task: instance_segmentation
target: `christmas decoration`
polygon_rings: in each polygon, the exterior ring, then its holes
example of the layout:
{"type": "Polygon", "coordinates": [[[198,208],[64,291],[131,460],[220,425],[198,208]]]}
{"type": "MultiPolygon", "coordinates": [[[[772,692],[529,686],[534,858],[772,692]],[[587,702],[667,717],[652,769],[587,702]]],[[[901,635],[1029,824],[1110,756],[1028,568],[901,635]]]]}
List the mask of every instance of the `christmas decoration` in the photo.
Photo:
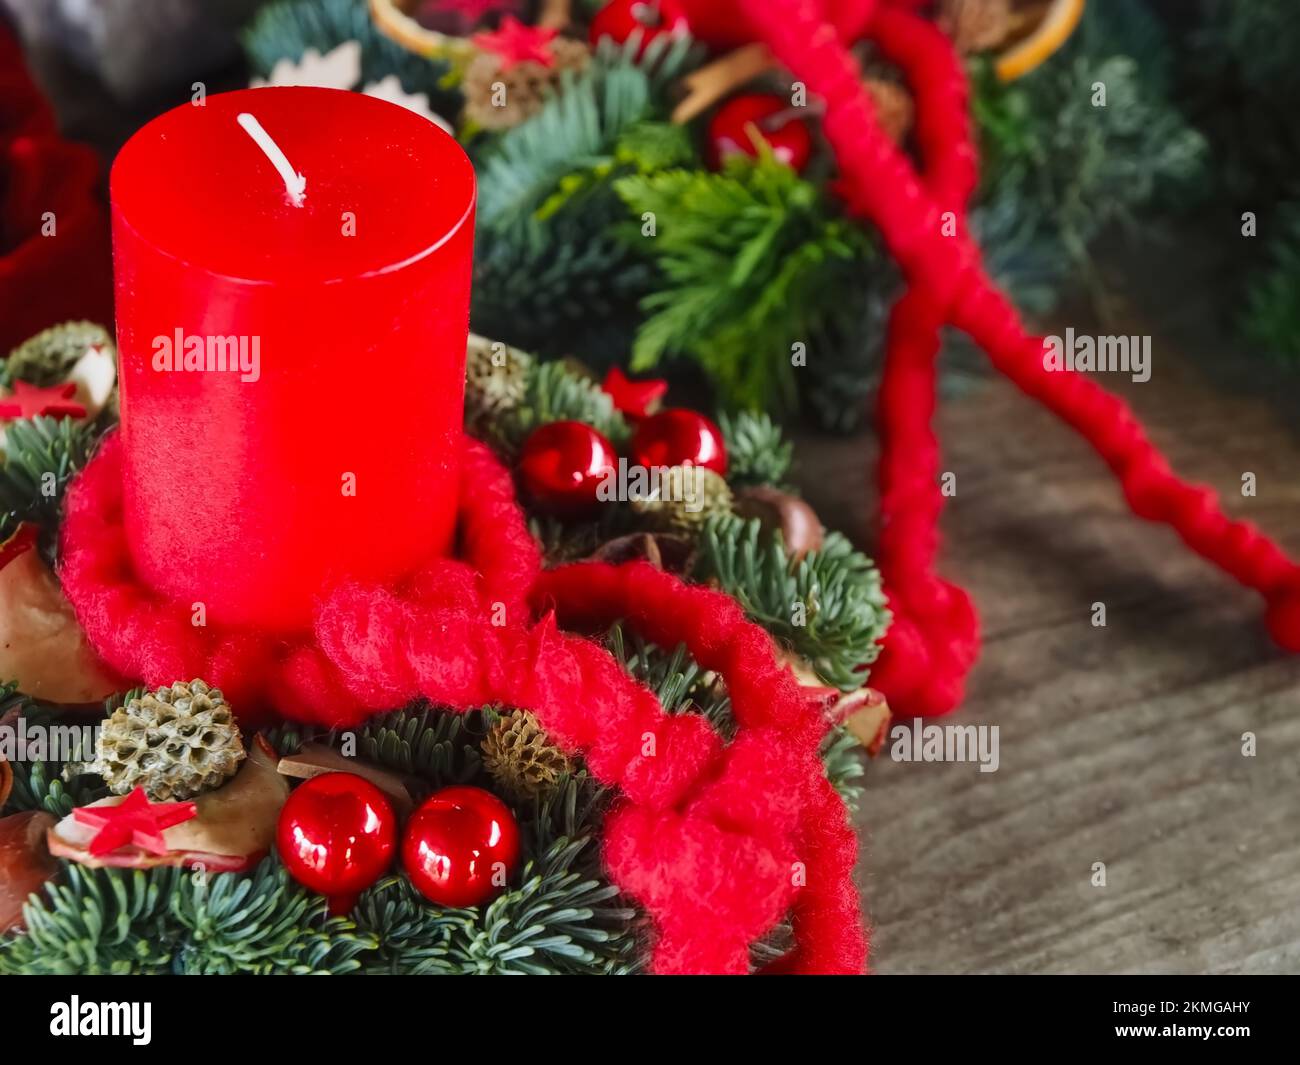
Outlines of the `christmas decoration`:
{"type": "Polygon", "coordinates": [[[802,174],[812,155],[812,137],[806,124],[784,98],[767,95],[746,95],[733,98],[716,113],[709,127],[708,137],[711,166],[720,170],[725,161],[737,155],[756,157],[760,154],[759,143],[764,143],[775,159],[802,174]]]}
{"type": "Polygon", "coordinates": [[[84,407],[71,400],[77,390],[75,384],[69,383],[48,388],[38,388],[20,380],[15,382],[10,396],[0,400],[0,419],[31,418],[42,414],[57,418],[66,417],[82,418],[87,413],[84,407]]]}
{"type": "Polygon", "coordinates": [[[644,517],[654,529],[693,536],[714,516],[730,514],[733,508],[734,498],[726,479],[705,465],[678,465],[663,468],[653,489],[631,501],[632,510],[639,516],[644,517]]]}
{"type": "Polygon", "coordinates": [[[520,63],[534,63],[547,68],[554,66],[556,61],[552,46],[558,30],[528,26],[511,16],[506,16],[499,31],[476,34],[471,40],[479,49],[497,56],[500,60],[498,69],[505,73],[520,63]]]}
{"type": "Polygon", "coordinates": [[[59,865],[50,855],[46,846],[46,834],[56,821],[52,816],[43,812],[29,811],[0,818],[0,935],[24,929],[22,909],[29,896],[38,891],[58,873],[59,865]]]}
{"type": "Polygon", "coordinates": [[[796,496],[767,485],[757,485],[743,489],[735,501],[734,511],[742,517],[757,519],[766,531],[779,531],[784,545],[793,559],[800,560],[810,552],[821,550],[824,544],[822,523],[810,505],[796,496]]]}
{"type": "MultiPolygon", "coordinates": [[[[793,7],[782,16],[825,62],[815,64],[781,36],[772,13],[725,3],[698,23],[734,39],[759,28],[782,67],[762,73],[776,82],[793,75],[830,100],[821,124],[847,182],[832,186],[823,152],[799,175],[762,143],[711,173],[695,151],[702,131],[674,124],[674,90],[699,61],[699,48],[673,35],[604,43],[527,118],[502,134],[462,125],[482,177],[475,320],[520,348],[487,341],[476,381],[472,357],[467,388],[472,430],[498,453],[470,441],[432,449],[460,462],[457,557],[404,560],[400,573],[375,577],[346,559],[298,620],[274,630],[221,620],[198,631],[183,608],[194,596],[145,594],[123,562],[139,548],[115,517],[142,472],[117,433],[100,443],[101,424],[33,448],[30,431],[52,419],[16,421],[24,471],[61,455],[77,478],[63,511],[42,512],[16,476],[11,512],[42,520],[41,553],[60,552],[60,573],[94,643],[130,681],[209,675],[242,710],[291,718],[268,736],[302,776],[352,756],[413,780],[411,790],[494,786],[506,753],[485,741],[502,715],[528,713],[572,769],[543,794],[499,788],[520,831],[520,864],[493,886],[492,903],[451,910],[425,900],[416,878],[397,870],[333,916],[289,877],[278,855],[256,865],[294,777],[259,743],[233,781],[197,797],[195,819],[169,829],[163,856],[128,848],[98,861],[70,809],[104,801],[102,781],[42,763],[14,770],[13,801],[66,818],[50,834],[64,874],[33,909],[27,935],[0,940],[0,968],[21,971],[422,971],[743,972],[765,964],[784,925],[794,927],[795,947],[774,969],[860,971],[865,951],[849,881],[855,848],[845,815],[861,743],[877,744],[886,711],[862,689],[889,617],[879,573],[781,486],[792,456],[775,424],[742,412],[711,429],[722,467],[692,466],[713,486],[708,520],[658,529],[660,518],[623,492],[599,507],[517,509],[511,482],[528,484],[540,434],[602,442],[602,475],[635,453],[635,412],[579,367],[534,356],[576,350],[601,372],[632,348],[641,370],[670,355],[696,360],[728,403],[794,402],[804,354],[862,354],[861,291],[877,309],[898,283],[880,249],[900,254],[914,302],[924,302],[947,252],[914,263],[898,227],[930,192],[902,195],[909,175],[895,169],[873,183],[844,145],[850,110],[830,89],[875,94],[901,76],[914,94],[917,152],[938,159],[935,186],[955,207],[971,144],[940,103],[962,93],[915,77],[912,61],[948,76],[933,24],[887,4],[836,4],[836,21],[873,37],[887,73],[852,71],[828,89],[824,70],[840,70],[827,33],[793,7]],[[236,844],[210,816],[225,805],[258,830],[236,844]],[[201,861],[215,871],[207,894],[168,867],[201,861]],[[232,931],[216,943],[195,932],[210,911],[229,917],[232,931]],[[874,196],[889,201],[877,240],[844,210],[882,216],[874,196]],[[332,725],[353,728],[359,750],[344,754],[332,725]],[[811,858],[806,887],[781,872],[811,858]],[[242,912],[222,900],[250,891],[259,901],[242,912]],[[563,559],[656,558],[654,566],[563,559]],[[900,32],[916,50],[898,63],[900,32]],[[635,754],[653,734],[655,757],[635,754]]],[[[935,655],[937,685],[967,662],[960,610],[936,619],[912,608],[944,602],[903,581],[892,605],[903,613],[902,641],[883,678],[905,696],[920,667],[896,658],[956,633],[952,663],[935,655]]],[[[442,37],[437,68],[456,86],[481,52],[442,37]]],[[[1072,52],[1013,85],[979,88],[1009,112],[1072,52]]],[[[396,431],[383,444],[394,470],[430,451],[396,431]]],[[[283,30],[326,4],[273,5],[283,30]]],[[[892,575],[916,560],[896,537],[887,542],[892,575]]],[[[929,336],[945,309],[901,333],[929,336]]],[[[913,522],[908,539],[925,548],[933,533],[913,522]]],[[[1024,118],[998,127],[1013,147],[1024,118]]],[[[374,382],[385,404],[403,382],[374,382]]],[[[930,409],[914,396],[885,410],[930,409]]],[[[874,139],[871,158],[898,161],[874,139]]],[[[346,375],[321,375],[322,395],[346,375]]],[[[208,560],[213,537],[192,547],[208,560]]],[[[913,455],[928,476],[928,450],[913,455]]],[[[232,474],[210,474],[219,491],[232,474]]]]}
{"type": "Polygon", "coordinates": [[[591,21],[590,36],[593,45],[608,37],[618,44],[625,44],[636,35],[645,47],[660,36],[684,36],[690,32],[689,24],[679,0],[607,0],[591,21]]]}
{"type": "Polygon", "coordinates": [[[0,554],[0,676],[16,682],[25,693],[49,703],[76,705],[100,701],[115,690],[120,682],[105,669],[90,648],[85,635],[53,572],[37,550],[36,526],[21,525],[0,554]]]}
{"type": "Polygon", "coordinates": [[[282,86],[300,86],[345,89],[357,89],[365,95],[385,100],[403,107],[430,120],[448,132],[452,132],[452,126],[431,108],[426,94],[406,92],[396,74],[391,74],[375,82],[362,83],[363,51],[359,41],[347,41],[323,55],[308,47],[297,62],[286,57],[276,62],[266,78],[253,77],[249,87],[282,86]]]}
{"type": "Polygon", "coordinates": [[[460,104],[459,95],[446,85],[455,61],[466,62],[478,52],[467,42],[459,54],[434,59],[412,54],[385,34],[385,24],[372,19],[366,0],[278,0],[262,5],[243,35],[243,45],[256,77],[269,78],[276,64],[286,59],[297,64],[309,50],[323,57],[341,46],[355,41],[361,45],[361,84],[373,85],[395,75],[405,92],[424,96],[435,113],[454,116],[460,104]]]}
{"type": "Polygon", "coordinates": [[[526,493],[537,504],[555,513],[575,515],[590,511],[599,502],[598,495],[601,485],[616,471],[617,455],[610,441],[594,428],[579,421],[555,421],[538,428],[525,441],[520,458],[519,471],[526,493]]]}
{"type": "MultiPolygon", "coordinates": [[[[278,87],[213,94],[202,108],[183,104],[154,119],[132,136],[114,160],[115,264],[119,281],[116,317],[123,377],[133,412],[114,437],[130,487],[120,494],[138,590],[131,603],[203,602],[207,625],[186,624],[185,640],[213,649],[231,629],[289,632],[310,627],[313,604],[333,575],[391,580],[451,548],[455,534],[463,371],[473,241],[474,171],[460,146],[435,126],[406,111],[360,95],[306,87],[278,87]],[[336,226],[313,229],[310,239],[281,239],[301,231],[302,216],[286,181],[239,119],[245,113],[291,157],[316,212],[368,221],[370,235],[340,240],[336,226]],[[341,401],[384,411],[383,438],[318,433],[318,410],[341,401]],[[211,306],[226,308],[221,337],[238,337],[237,351],[206,343],[201,372],[193,372],[193,339],[212,335],[211,306]],[[220,412],[241,446],[231,447],[220,425],[198,435],[189,431],[190,407],[196,403],[220,412]],[[347,182],[305,175],[338,175],[337,143],[345,139],[358,155],[347,182]],[[303,379],[300,363],[270,358],[278,346],[311,352],[316,372],[303,379]],[[358,350],[386,368],[384,377],[351,374],[358,350]],[[351,535],[326,544],[314,535],[324,521],[338,521],[351,535]],[[153,460],[159,438],[188,440],[165,464],[153,460]],[[405,521],[392,523],[391,499],[402,498],[405,521]],[[422,386],[433,371],[446,375],[447,388],[422,386]],[[169,352],[185,372],[157,372],[169,352]],[[238,492],[214,492],[214,479],[238,483],[238,492]],[[423,191],[399,201],[391,193],[400,185],[423,191]],[[267,210],[248,210],[250,188],[267,210]],[[169,341],[167,354],[156,351],[158,336],[169,341]],[[365,150],[397,142],[404,150],[365,150]],[[442,458],[425,461],[428,447],[442,458]]],[[[230,687],[199,663],[187,672],[230,687]]],[[[181,660],[173,657],[158,674],[172,679],[181,660]]],[[[77,584],[65,581],[75,606],[77,584]]]]}
{"type": "Polygon", "coordinates": [[[28,522],[46,531],[54,530],[59,519],[62,500],[70,480],[88,460],[99,438],[97,427],[69,419],[37,418],[15,421],[5,427],[5,462],[0,468],[0,537],[9,538],[21,523],[28,522]]]}
{"type": "Polygon", "coordinates": [[[732,413],[724,411],[719,414],[718,423],[723,435],[725,451],[728,457],[728,476],[731,482],[739,486],[761,485],[778,486],[782,484],[790,470],[793,458],[793,444],[785,438],[781,429],[768,414],[755,414],[747,412],[732,413]]]}
{"type": "MultiPolygon", "coordinates": [[[[108,796],[72,810],[48,833],[51,854],[92,868],[113,867],[138,870],[165,866],[196,867],[212,872],[237,872],[253,868],[268,851],[274,839],[278,817],[288,795],[288,786],[276,770],[277,757],[259,742],[250,744],[248,757],[238,774],[225,787],[199,795],[192,803],[162,804],[162,819],[193,808],[193,816],[163,828],[161,837],[147,832],[159,807],[149,807],[140,788],[123,825],[130,829],[137,811],[147,845],[122,845],[98,853],[93,847],[97,834],[96,820],[114,824],[114,810],[125,803],[120,796],[108,796]]],[[[60,810],[66,805],[51,787],[44,804],[60,810]]]]}
{"type": "Polygon", "coordinates": [[[635,381],[628,378],[619,367],[612,367],[602,383],[602,388],[612,399],[616,410],[633,420],[644,419],[656,413],[668,391],[668,382],[661,379],[635,381]]]}
{"type": "Polygon", "coordinates": [[[526,711],[511,711],[495,722],[482,742],[483,766],[498,788],[516,799],[537,798],[553,792],[563,779],[574,772],[574,763],[557,747],[550,743],[534,715],[526,711]]]}
{"type": "Polygon", "coordinates": [[[391,804],[398,818],[405,819],[413,809],[412,790],[413,784],[401,775],[385,769],[381,766],[346,756],[333,748],[321,743],[306,743],[296,753],[281,757],[276,770],[286,777],[308,780],[330,773],[349,773],[357,776],[378,788],[391,804]]]}
{"type": "Polygon", "coordinates": [[[495,418],[518,408],[525,400],[532,369],[532,358],[525,353],[501,343],[471,334],[467,346],[466,375],[466,414],[470,425],[482,427],[491,424],[495,418]]]}
{"type": "Polygon", "coordinates": [[[342,900],[343,909],[349,909],[357,894],[374,884],[392,863],[396,846],[396,818],[391,805],[379,789],[357,775],[346,773],[326,773],[301,784],[290,796],[281,813],[277,833],[277,850],[291,876],[307,887],[334,900],[342,900]]]}
{"type": "Polygon", "coordinates": [[[75,321],[54,325],[19,344],[9,355],[2,369],[6,386],[18,380],[42,387],[56,386],[72,379],[88,355],[97,352],[115,355],[115,346],[111,336],[103,326],[87,321],[75,321]]]}
{"type": "Polygon", "coordinates": [[[1029,35],[998,58],[996,69],[999,77],[1006,82],[1023,76],[1040,65],[1066,42],[1083,16],[1086,0],[1053,0],[1042,20],[1029,35]]]}
{"type": "Polygon", "coordinates": [[[727,470],[727,454],[721,429],[706,416],[687,409],[671,409],[652,416],[639,424],[631,445],[634,462],[648,469],[667,466],[701,466],[725,477],[727,470]]]}
{"type": "Polygon", "coordinates": [[[402,862],[416,890],[435,904],[450,907],[480,906],[494,896],[515,872],[520,852],[519,830],[510,809],[488,791],[466,786],[445,788],[433,795],[418,809],[405,827],[402,843],[402,862]]]}
{"type": "Polygon", "coordinates": [[[165,854],[169,848],[162,838],[163,830],[191,819],[198,814],[195,805],[189,802],[173,803],[150,803],[142,788],[136,788],[119,804],[80,808],[73,811],[73,818],[77,823],[98,830],[88,843],[89,855],[100,857],[130,845],[155,855],[165,854]]]}
{"type": "Polygon", "coordinates": [[[464,117],[467,123],[488,130],[505,130],[519,125],[539,112],[549,97],[559,88],[567,74],[579,73],[587,68],[592,56],[583,43],[560,37],[518,39],[518,35],[511,37],[503,34],[475,38],[485,50],[466,68],[462,89],[465,99],[464,117]]]}
{"type": "Polygon", "coordinates": [[[123,795],[141,788],[152,802],[185,800],[220,787],[237,772],[245,757],[241,735],[222,693],[197,679],[131,698],[100,726],[94,760],[77,770],[101,775],[113,794],[123,795]]]}
{"type": "Polygon", "coordinates": [[[939,7],[939,24],[952,39],[955,46],[963,53],[981,52],[996,47],[1004,42],[1011,33],[1013,22],[1013,0],[941,0],[939,7]]]}

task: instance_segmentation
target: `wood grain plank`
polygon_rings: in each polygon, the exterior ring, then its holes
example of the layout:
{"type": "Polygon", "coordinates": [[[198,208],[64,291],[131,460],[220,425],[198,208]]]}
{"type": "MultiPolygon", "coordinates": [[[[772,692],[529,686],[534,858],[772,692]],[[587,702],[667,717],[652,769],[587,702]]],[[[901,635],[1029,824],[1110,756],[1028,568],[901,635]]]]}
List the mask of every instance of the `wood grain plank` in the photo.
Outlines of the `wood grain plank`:
{"type": "MultiPolygon", "coordinates": [[[[1183,548],[1174,533],[1132,517],[1108,472],[1086,445],[1004,382],[995,380],[944,406],[939,419],[946,463],[958,476],[958,491],[945,516],[943,572],[972,591],[981,611],[987,640],[964,707],[950,722],[1000,725],[1000,770],[983,775],[972,765],[873,762],[859,824],[864,842],[859,882],[873,925],[873,967],[880,972],[1249,972],[1300,971],[1300,660],[1277,652],[1261,628],[1261,603],[1183,548]],[[1107,627],[1090,625],[1091,604],[1107,603],[1107,627]],[[1107,886],[1089,883],[1095,860],[1107,863],[1107,886]],[[1257,734],[1257,756],[1242,756],[1242,735],[1257,734]]],[[[1212,380],[1186,353],[1188,338],[1159,333],[1150,383],[1103,382],[1129,398],[1177,469],[1217,488],[1234,514],[1254,520],[1300,552],[1300,448],[1286,404],[1212,380]],[[1246,469],[1258,474],[1259,495],[1243,499],[1239,480],[1246,469]]],[[[869,551],[875,445],[869,436],[836,440],[807,435],[800,442],[802,487],[827,523],[856,531],[869,551]]],[[[1165,329],[1139,318],[1126,332],[1165,329]]]]}

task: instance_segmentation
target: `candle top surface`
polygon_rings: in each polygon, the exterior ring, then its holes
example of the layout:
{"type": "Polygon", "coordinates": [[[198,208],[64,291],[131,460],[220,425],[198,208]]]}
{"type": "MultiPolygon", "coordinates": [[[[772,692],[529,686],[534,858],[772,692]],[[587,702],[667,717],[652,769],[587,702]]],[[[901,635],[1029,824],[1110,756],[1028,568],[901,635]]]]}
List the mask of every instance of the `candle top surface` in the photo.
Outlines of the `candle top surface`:
{"type": "Polygon", "coordinates": [[[397,105],[343,90],[277,86],[208,96],[203,107],[187,103],[160,116],[139,130],[120,151],[112,167],[111,190],[115,220],[178,260],[221,276],[257,283],[318,283],[385,272],[430,253],[472,220],[477,186],[472,164],[456,140],[427,119],[397,105]],[[238,121],[241,112],[253,115],[307,183],[304,203],[295,207],[274,164],[238,121]]]}

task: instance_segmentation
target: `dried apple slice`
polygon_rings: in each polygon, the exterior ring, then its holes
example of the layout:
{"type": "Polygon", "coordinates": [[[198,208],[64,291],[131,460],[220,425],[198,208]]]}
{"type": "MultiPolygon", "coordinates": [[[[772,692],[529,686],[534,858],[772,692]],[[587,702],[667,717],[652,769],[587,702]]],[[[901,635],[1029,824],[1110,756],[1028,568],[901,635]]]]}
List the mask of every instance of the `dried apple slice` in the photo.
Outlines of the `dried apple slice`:
{"type": "Polygon", "coordinates": [[[0,549],[0,679],[16,681],[21,692],[51,703],[78,704],[97,702],[112,694],[120,685],[95,656],[57,580],[34,546],[34,529],[24,525],[0,549]]]}
{"type": "MultiPolygon", "coordinates": [[[[289,781],[277,771],[278,757],[260,735],[250,747],[248,758],[236,776],[226,785],[196,798],[197,816],[162,832],[169,851],[157,856],[136,847],[124,847],[106,855],[92,856],[88,849],[97,829],[79,823],[70,815],[49,831],[49,852],[91,867],[107,866],[141,868],[166,865],[202,868],[212,872],[244,871],[255,866],[273,845],[280,811],[289,794],[289,781]]],[[[125,796],[112,796],[90,805],[94,807],[121,804],[125,796]]]]}

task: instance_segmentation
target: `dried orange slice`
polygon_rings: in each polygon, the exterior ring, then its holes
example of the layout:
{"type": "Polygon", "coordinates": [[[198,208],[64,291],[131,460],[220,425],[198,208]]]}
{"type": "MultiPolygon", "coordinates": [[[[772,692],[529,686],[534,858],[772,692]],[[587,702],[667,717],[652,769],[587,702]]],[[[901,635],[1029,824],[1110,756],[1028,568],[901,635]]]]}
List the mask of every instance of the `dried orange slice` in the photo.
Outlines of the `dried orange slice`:
{"type": "Polygon", "coordinates": [[[1027,36],[1002,53],[997,59],[995,69],[1000,80],[1004,82],[1013,81],[1031,72],[1062,47],[1077,27],[1084,13],[1086,0],[1052,0],[1051,5],[1035,29],[1027,36]]]}
{"type": "Polygon", "coordinates": [[[477,49],[469,40],[436,32],[423,26],[410,15],[408,11],[416,5],[408,0],[370,0],[370,9],[373,22],[382,33],[409,51],[428,59],[446,59],[459,69],[477,55],[477,49]]]}

